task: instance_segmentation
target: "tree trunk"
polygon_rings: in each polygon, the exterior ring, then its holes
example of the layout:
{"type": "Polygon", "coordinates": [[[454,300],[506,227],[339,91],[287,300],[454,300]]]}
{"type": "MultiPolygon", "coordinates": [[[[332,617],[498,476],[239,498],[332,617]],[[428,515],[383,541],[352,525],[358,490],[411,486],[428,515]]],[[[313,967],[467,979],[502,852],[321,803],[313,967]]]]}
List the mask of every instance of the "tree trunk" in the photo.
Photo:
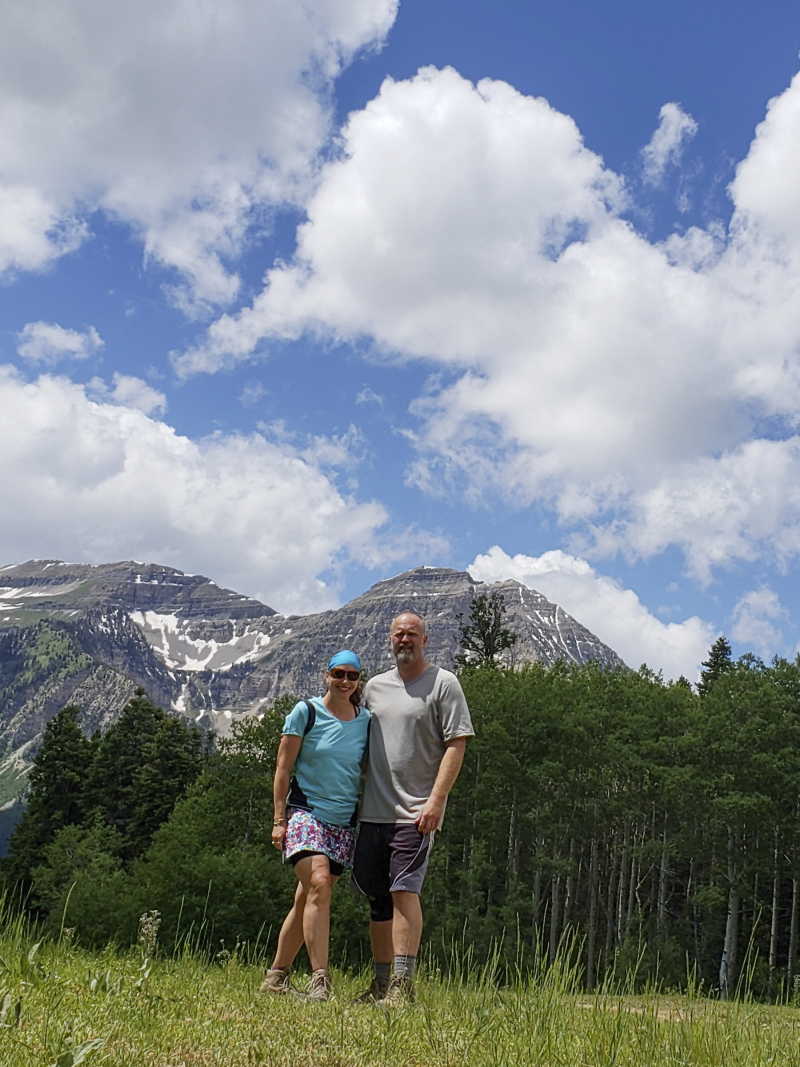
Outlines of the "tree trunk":
{"type": "MultiPolygon", "coordinates": [[[[473,793],[473,807],[471,819],[471,831],[467,841],[465,837],[463,852],[463,865],[470,876],[473,870],[475,839],[477,832],[479,807],[477,798],[479,794],[478,788],[481,774],[481,753],[478,752],[476,760],[473,793]]],[[[473,879],[469,878],[470,887],[473,879]]]]}
{"type": "MultiPolygon", "coordinates": [[[[533,894],[532,904],[533,912],[533,941],[535,945],[538,942],[539,936],[538,926],[542,900],[542,869],[540,865],[535,869],[534,875],[533,894]]],[[[539,836],[537,843],[537,857],[540,859],[544,851],[544,836],[539,836]]]]}
{"type": "Polygon", "coordinates": [[[657,931],[663,935],[666,930],[666,906],[668,879],[668,851],[667,828],[667,816],[665,811],[662,844],[661,860],[659,873],[657,915],[657,931]]]}
{"type": "Polygon", "coordinates": [[[615,836],[613,834],[608,882],[606,940],[605,944],[606,956],[606,969],[614,944],[614,937],[616,930],[616,889],[618,878],[619,868],[615,836]]]}
{"type": "Polygon", "coordinates": [[[589,914],[587,940],[587,977],[586,982],[588,992],[593,990],[595,983],[595,951],[597,927],[597,902],[598,852],[597,840],[593,837],[591,843],[589,881],[589,914]]]}
{"type": "MultiPolygon", "coordinates": [[[[650,886],[648,914],[650,921],[649,925],[652,926],[652,919],[657,916],[658,900],[658,890],[659,884],[658,871],[655,864],[651,863],[649,867],[650,879],[650,886]]],[[[656,842],[658,836],[656,830],[656,808],[653,804],[650,832],[650,843],[656,842]]]]}
{"type": "Polygon", "coordinates": [[[773,877],[769,961],[769,974],[771,982],[774,977],[777,965],[777,950],[779,927],[779,898],[780,882],[779,859],[779,832],[776,826],[773,856],[773,877]]]}
{"type": "Polygon", "coordinates": [[[515,797],[512,801],[509,822],[507,849],[506,872],[506,882],[505,887],[507,892],[511,881],[517,875],[516,862],[515,836],[516,824],[516,805],[515,797]]]}
{"type": "Polygon", "coordinates": [[[573,902],[575,894],[576,878],[574,874],[576,843],[574,839],[570,839],[570,868],[566,878],[565,887],[565,896],[563,912],[562,924],[565,930],[570,921],[573,902]]]}
{"type": "Polygon", "coordinates": [[[576,925],[580,920],[581,916],[580,905],[580,896],[582,885],[582,876],[585,868],[584,859],[585,842],[582,838],[579,844],[579,848],[577,854],[577,864],[573,887],[572,902],[572,908],[578,910],[577,918],[575,920],[576,925]]]}
{"type": "Polygon", "coordinates": [[[629,846],[628,831],[627,826],[624,834],[616,906],[616,943],[622,942],[625,930],[625,920],[627,900],[628,851],[629,846]]]}
{"type": "Polygon", "coordinates": [[[735,977],[738,935],[740,897],[738,882],[738,868],[736,850],[737,846],[736,835],[732,827],[728,830],[728,872],[729,884],[728,909],[724,944],[719,974],[720,999],[728,1000],[731,991],[735,986],[735,977]]]}
{"type": "Polygon", "coordinates": [[[549,958],[551,965],[555,960],[558,946],[558,942],[560,915],[560,898],[561,874],[553,875],[552,882],[550,920],[549,947],[549,958]]]}
{"type": "Polygon", "coordinates": [[[792,987],[796,970],[798,942],[798,908],[800,904],[800,879],[793,877],[792,882],[792,902],[790,924],[790,937],[787,968],[787,993],[791,997],[793,991],[792,987]]]}
{"type": "Polygon", "coordinates": [[[695,967],[695,973],[698,980],[702,979],[701,966],[701,960],[699,938],[699,919],[696,901],[696,889],[697,875],[694,860],[690,862],[690,871],[689,880],[687,888],[687,901],[690,905],[695,967]],[[693,885],[695,885],[695,891],[692,892],[693,885]]]}
{"type": "Polygon", "coordinates": [[[636,834],[634,834],[631,864],[631,870],[625,927],[625,936],[629,937],[632,931],[634,914],[636,902],[639,870],[638,859],[636,853],[636,834]]]}

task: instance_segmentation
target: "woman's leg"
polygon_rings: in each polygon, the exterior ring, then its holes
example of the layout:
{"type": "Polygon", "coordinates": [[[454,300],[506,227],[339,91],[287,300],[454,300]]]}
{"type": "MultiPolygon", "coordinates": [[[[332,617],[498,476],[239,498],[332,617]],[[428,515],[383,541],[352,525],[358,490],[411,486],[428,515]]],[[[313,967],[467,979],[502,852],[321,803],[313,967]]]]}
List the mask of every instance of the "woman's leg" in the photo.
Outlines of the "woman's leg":
{"type": "Polygon", "coordinates": [[[312,971],[327,969],[328,965],[329,931],[330,927],[330,903],[332,889],[339,877],[331,875],[328,857],[320,854],[305,857],[294,866],[305,897],[302,919],[302,930],[311,965],[312,971]]]}
{"type": "Polygon", "coordinates": [[[280,969],[288,971],[291,967],[303,943],[303,919],[306,900],[306,892],[301,881],[298,882],[293,905],[282,925],[279,935],[276,955],[271,969],[280,969]]]}

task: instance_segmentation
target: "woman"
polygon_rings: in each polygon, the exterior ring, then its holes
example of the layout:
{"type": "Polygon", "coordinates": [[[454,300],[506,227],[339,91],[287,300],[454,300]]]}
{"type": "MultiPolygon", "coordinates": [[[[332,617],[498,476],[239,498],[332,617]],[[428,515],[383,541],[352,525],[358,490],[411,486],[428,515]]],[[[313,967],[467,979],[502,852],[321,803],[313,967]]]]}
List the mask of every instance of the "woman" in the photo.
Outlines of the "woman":
{"type": "Polygon", "coordinates": [[[331,890],[345,869],[351,869],[355,843],[356,810],[362,766],[368,741],[369,711],[361,706],[360,657],[346,649],[331,657],[326,674],[326,692],[323,697],[299,702],[287,716],[278,752],[274,786],[273,844],[294,867],[298,880],[294,903],[280,931],[276,956],[262,986],[262,991],[284,994],[291,990],[290,971],[295,958],[305,940],[312,969],[310,999],[327,1001],[331,990],[328,961],[331,890]],[[296,773],[290,784],[291,767],[296,773]]]}

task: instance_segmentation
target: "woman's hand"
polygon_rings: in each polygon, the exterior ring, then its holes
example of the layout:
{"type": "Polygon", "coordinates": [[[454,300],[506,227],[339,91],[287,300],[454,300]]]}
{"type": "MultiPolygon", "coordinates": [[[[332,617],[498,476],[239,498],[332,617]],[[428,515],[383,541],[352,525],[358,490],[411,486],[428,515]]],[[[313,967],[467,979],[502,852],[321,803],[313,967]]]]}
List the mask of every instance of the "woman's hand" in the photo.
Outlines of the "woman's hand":
{"type": "Polygon", "coordinates": [[[279,745],[273,787],[273,825],[271,839],[273,846],[283,852],[286,834],[286,802],[290,779],[290,773],[299,753],[303,738],[295,735],[283,735],[279,745]]]}

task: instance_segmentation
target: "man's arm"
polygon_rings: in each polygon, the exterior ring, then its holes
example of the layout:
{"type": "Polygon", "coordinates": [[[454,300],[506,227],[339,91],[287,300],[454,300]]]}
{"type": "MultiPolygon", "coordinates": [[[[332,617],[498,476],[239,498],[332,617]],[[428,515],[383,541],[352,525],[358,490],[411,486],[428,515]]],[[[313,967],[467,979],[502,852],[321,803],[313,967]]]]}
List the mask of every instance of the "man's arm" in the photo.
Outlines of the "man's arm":
{"type": "Polygon", "coordinates": [[[431,794],[416,820],[417,825],[421,833],[426,834],[437,830],[440,826],[447,798],[457,778],[463,761],[466,746],[467,736],[462,736],[445,742],[445,750],[431,794]]]}

